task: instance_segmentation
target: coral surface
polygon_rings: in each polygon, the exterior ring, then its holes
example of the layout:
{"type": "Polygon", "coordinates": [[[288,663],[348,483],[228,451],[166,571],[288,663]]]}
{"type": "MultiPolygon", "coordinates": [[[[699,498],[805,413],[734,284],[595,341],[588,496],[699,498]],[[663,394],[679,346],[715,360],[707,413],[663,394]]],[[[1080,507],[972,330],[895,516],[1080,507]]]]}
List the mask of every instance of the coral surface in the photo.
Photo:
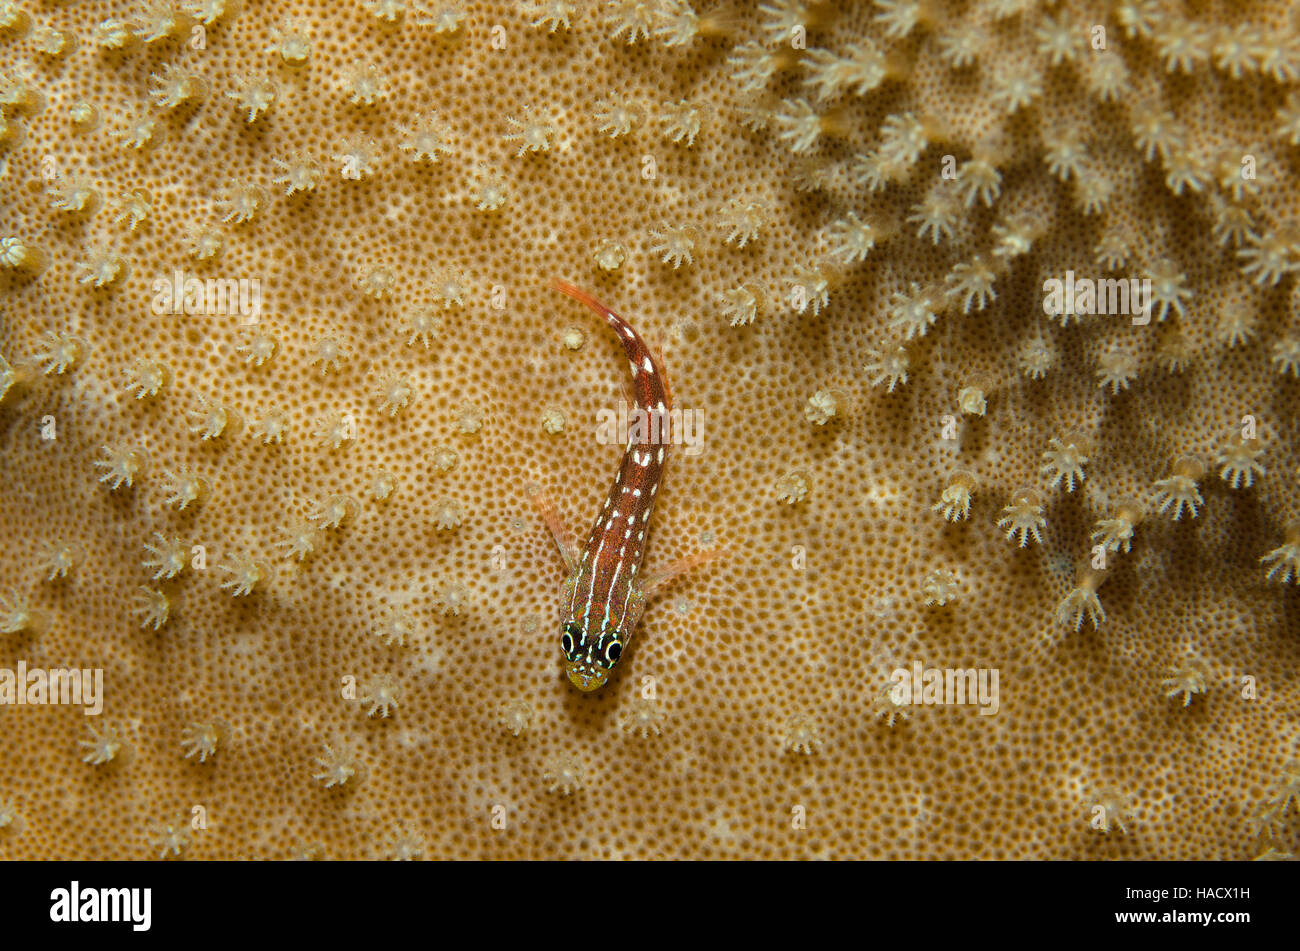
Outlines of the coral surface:
{"type": "Polygon", "coordinates": [[[1300,14],[1289,3],[1156,0],[739,0],[716,8],[683,0],[20,2],[0,44],[0,675],[26,667],[102,669],[102,714],[54,703],[0,704],[0,856],[116,858],[777,857],[1192,859],[1290,855],[1300,844],[1294,797],[1300,741],[1300,14]],[[545,286],[551,276],[576,282],[609,303],[662,352],[677,404],[699,421],[697,446],[676,448],[654,517],[646,569],[713,547],[729,552],[652,599],[616,676],[590,696],[565,683],[558,622],[563,567],[528,487],[539,486],[566,522],[586,532],[624,450],[597,437],[630,381],[616,339],[591,315],[545,286]],[[900,689],[896,671],[996,671],[996,704],[940,704],[900,689]]]}

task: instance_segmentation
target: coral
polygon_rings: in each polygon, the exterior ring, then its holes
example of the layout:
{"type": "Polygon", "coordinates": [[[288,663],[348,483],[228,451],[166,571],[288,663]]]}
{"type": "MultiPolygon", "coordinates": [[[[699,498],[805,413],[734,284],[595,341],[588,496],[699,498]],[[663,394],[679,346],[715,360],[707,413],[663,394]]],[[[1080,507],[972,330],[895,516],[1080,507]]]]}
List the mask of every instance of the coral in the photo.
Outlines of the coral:
{"type": "Polygon", "coordinates": [[[509,190],[506,182],[497,170],[481,163],[476,169],[474,181],[468,194],[477,210],[487,212],[500,210],[506,203],[509,196],[509,190]]]}
{"type": "Polygon", "coordinates": [[[152,208],[147,192],[135,190],[123,195],[113,201],[110,206],[116,211],[114,223],[128,222],[130,231],[135,231],[137,226],[148,217],[152,208]]]}
{"type": "Polygon", "coordinates": [[[1089,823],[1091,828],[1104,834],[1109,834],[1113,829],[1124,835],[1129,832],[1124,822],[1133,822],[1133,806],[1131,797],[1111,786],[1102,786],[1089,799],[1089,823]]]}
{"type": "Polygon", "coordinates": [[[760,230],[770,219],[769,210],[761,203],[733,197],[719,213],[717,223],[719,230],[726,233],[725,243],[730,244],[735,241],[737,248],[743,248],[750,242],[756,239],[760,230]]]}
{"type": "Polygon", "coordinates": [[[1286,276],[1300,269],[1300,251],[1297,247],[1297,234],[1292,227],[1279,232],[1267,231],[1257,235],[1253,232],[1245,233],[1245,245],[1237,250],[1237,256],[1242,259],[1241,272],[1245,275],[1250,276],[1257,285],[1274,287],[1286,276]]]}
{"type": "Polygon", "coordinates": [[[471,291],[463,274],[455,268],[442,268],[435,272],[430,281],[430,289],[435,299],[440,302],[444,310],[454,306],[465,307],[465,297],[471,291]]]}
{"type": "Polygon", "coordinates": [[[183,511],[189,504],[205,500],[210,494],[212,490],[211,482],[195,473],[187,467],[182,467],[179,472],[163,469],[162,473],[165,480],[163,491],[168,494],[163,503],[169,505],[175,504],[179,511],[183,511]]]}
{"type": "Polygon", "coordinates": [[[149,94],[157,106],[170,109],[195,106],[202,103],[208,96],[208,84],[200,75],[187,69],[165,64],[160,73],[150,75],[151,84],[149,94]]]}
{"type": "Polygon", "coordinates": [[[334,494],[320,501],[313,501],[310,506],[308,518],[322,529],[336,529],[356,520],[360,511],[359,503],[350,496],[342,494],[334,494]]]}
{"type": "Polygon", "coordinates": [[[1294,574],[1296,583],[1300,585],[1300,518],[1288,523],[1285,532],[1286,541],[1280,546],[1261,557],[1260,562],[1268,567],[1266,579],[1272,581],[1275,575],[1279,575],[1278,580],[1284,584],[1291,580],[1294,574]]]}
{"type": "Polygon", "coordinates": [[[1102,388],[1109,386],[1113,396],[1123,389],[1128,389],[1130,382],[1136,377],[1139,367],[1137,355],[1127,348],[1111,344],[1098,358],[1098,365],[1095,374],[1098,379],[1098,386],[1102,388]]]}
{"type": "Polygon", "coordinates": [[[644,740],[651,735],[661,736],[665,715],[655,700],[647,698],[637,698],[631,702],[627,710],[620,715],[620,728],[626,732],[638,734],[644,740]]]}
{"type": "Polygon", "coordinates": [[[1219,476],[1235,490],[1243,485],[1248,488],[1252,486],[1256,475],[1265,475],[1266,469],[1257,459],[1264,451],[1257,438],[1245,439],[1239,433],[1235,433],[1220,446],[1214,463],[1221,468],[1219,476]]]}
{"type": "Polygon", "coordinates": [[[593,115],[597,124],[597,131],[612,138],[629,135],[641,119],[640,110],[629,101],[617,99],[602,99],[596,105],[593,115]]]}
{"type": "Polygon", "coordinates": [[[870,708],[874,719],[883,720],[886,726],[892,729],[896,723],[900,723],[910,717],[909,705],[900,692],[895,690],[892,682],[887,684],[872,697],[870,708]]]}
{"type": "Polygon", "coordinates": [[[248,429],[249,433],[253,438],[262,440],[263,444],[281,443],[289,428],[289,419],[285,413],[272,407],[250,420],[248,429]]]}
{"type": "Polygon", "coordinates": [[[420,859],[424,856],[425,844],[423,837],[411,829],[409,825],[401,825],[389,839],[385,849],[385,857],[392,861],[415,861],[420,859]]]}
{"type": "Polygon", "coordinates": [[[376,63],[369,62],[361,62],[348,66],[341,79],[340,86],[349,103],[355,106],[370,107],[390,96],[390,84],[388,78],[376,63]]]}
{"type": "Polygon", "coordinates": [[[1181,696],[1183,708],[1190,704],[1193,695],[1206,692],[1208,672],[1203,661],[1196,657],[1189,657],[1182,662],[1169,667],[1166,677],[1161,680],[1160,685],[1165,692],[1165,696],[1171,698],[1181,696]]]}
{"type": "Polygon", "coordinates": [[[82,762],[94,765],[102,765],[113,761],[122,749],[124,744],[119,734],[114,726],[106,724],[101,728],[91,724],[87,727],[90,735],[90,740],[82,740],[77,744],[85,748],[86,752],[82,757],[82,762]]]}
{"type": "Polygon", "coordinates": [[[811,489],[806,474],[799,472],[788,473],[777,480],[775,492],[777,500],[789,506],[804,501],[811,489]]]}
{"type": "Polygon", "coordinates": [[[171,370],[166,364],[138,356],[126,373],[127,382],[123,389],[139,401],[147,397],[155,397],[171,378],[171,370]]]}
{"type": "Polygon", "coordinates": [[[534,712],[530,704],[521,700],[504,701],[497,712],[500,725],[515,737],[521,736],[530,726],[534,716],[534,712]]]}
{"type": "Polygon", "coordinates": [[[401,692],[394,678],[386,674],[381,674],[362,685],[358,699],[363,706],[368,705],[366,712],[368,717],[373,717],[377,714],[382,718],[388,718],[391,710],[396,711],[401,692]]]}
{"type": "Polygon", "coordinates": [[[805,99],[791,100],[783,100],[782,106],[772,113],[772,121],[778,130],[778,136],[794,154],[809,152],[818,141],[824,129],[823,119],[805,99]]]}
{"type": "Polygon", "coordinates": [[[111,490],[118,490],[124,482],[127,487],[132,487],[136,476],[141,473],[148,456],[140,446],[102,446],[104,459],[94,461],[94,466],[104,470],[98,481],[102,483],[108,483],[111,490]]]}
{"type": "Polygon", "coordinates": [[[905,340],[910,340],[915,336],[924,336],[937,317],[938,309],[937,295],[928,290],[923,290],[913,281],[907,293],[896,291],[892,294],[889,304],[889,329],[901,334],[905,340]]]}
{"type": "Polygon", "coordinates": [[[523,858],[1271,859],[1300,851],[1286,764],[1296,759],[1293,615],[1300,561],[1297,499],[1300,63],[1293,12],[1284,2],[816,0],[568,0],[64,3],[0,2],[0,152],[5,172],[0,228],[0,529],[0,665],[102,667],[116,758],[91,767],[84,719],[17,710],[1,715],[5,855],[23,859],[523,858]],[[587,531],[619,467],[626,435],[605,425],[638,386],[606,321],[546,289],[549,276],[582,284],[626,318],[662,360],[683,425],[651,520],[644,579],[707,548],[734,552],[640,606],[635,641],[600,694],[577,697],[559,673],[563,563],[525,487],[537,483],[561,523],[587,531]],[[881,687],[914,661],[1003,670],[1003,706],[993,717],[915,707],[881,687]],[[1044,283],[1152,280],[1150,327],[1117,312],[1044,315],[1044,283]],[[261,286],[258,312],[154,313],[155,283],[178,275],[215,289],[261,286]],[[356,695],[385,675],[404,690],[386,718],[356,695]],[[810,717],[821,746],[790,752],[778,740],[792,717],[810,717]],[[177,854],[177,809],[220,806],[177,854]],[[772,805],[807,804],[809,828],[794,833],[772,805]],[[1240,673],[1263,685],[1262,703],[1238,700],[1240,673]],[[509,830],[489,826],[488,804],[508,804],[509,830]],[[1165,464],[1195,454],[1205,473],[1165,464]]]}
{"type": "Polygon", "coordinates": [[[675,271],[684,263],[689,264],[694,263],[692,254],[695,244],[694,229],[689,226],[672,224],[665,222],[659,226],[648,230],[648,234],[651,240],[650,251],[665,264],[671,263],[675,271]]]}
{"type": "Polygon", "coordinates": [[[972,495],[978,485],[978,481],[973,473],[965,469],[957,469],[950,474],[941,495],[940,500],[931,507],[933,511],[941,513],[946,520],[955,522],[968,519],[972,495]]]}
{"type": "Polygon", "coordinates": [[[186,819],[182,817],[172,821],[163,821],[152,824],[148,830],[147,841],[151,848],[157,852],[159,859],[165,859],[169,856],[178,857],[190,846],[192,839],[186,819]]]}
{"type": "Polygon", "coordinates": [[[815,425],[824,425],[837,415],[840,409],[840,399],[834,391],[829,389],[820,389],[809,398],[805,407],[805,417],[815,425]]]}
{"type": "Polygon", "coordinates": [[[530,17],[532,26],[539,29],[546,27],[549,33],[555,33],[561,26],[566,30],[571,29],[571,19],[576,16],[580,6],[576,0],[522,0],[521,5],[524,9],[525,16],[530,17]]]}
{"type": "Polygon", "coordinates": [[[738,85],[741,93],[757,93],[763,90],[780,67],[781,63],[776,54],[761,43],[750,41],[736,46],[732,49],[727,62],[732,69],[731,77],[738,85]]]}
{"type": "Polygon", "coordinates": [[[355,426],[350,414],[337,412],[327,413],[316,421],[310,433],[320,448],[331,451],[338,451],[346,444],[355,439],[355,426]]]}
{"type": "Polygon", "coordinates": [[[438,531],[452,530],[458,527],[464,519],[464,506],[455,499],[443,498],[436,501],[433,506],[433,525],[438,531]]]}
{"type": "Polygon", "coordinates": [[[941,236],[953,239],[955,226],[962,216],[961,196],[954,186],[949,185],[946,181],[942,181],[930,190],[923,202],[913,208],[913,213],[906,219],[919,225],[917,237],[922,240],[928,231],[931,235],[931,243],[937,245],[941,236]]]}
{"type": "Polygon", "coordinates": [[[963,203],[968,209],[978,200],[987,207],[991,207],[1001,191],[1001,175],[997,170],[991,157],[975,157],[964,164],[959,170],[957,179],[959,187],[964,194],[963,203]]]}
{"type": "Polygon", "coordinates": [[[1289,336],[1274,343],[1271,361],[1277,365],[1277,372],[1284,375],[1289,373],[1293,377],[1300,378],[1300,336],[1289,336]]]}
{"type": "Polygon", "coordinates": [[[54,332],[46,333],[41,342],[41,348],[33,354],[33,359],[45,375],[53,373],[61,374],[81,360],[88,348],[84,340],[72,335],[54,332]]]}
{"type": "Polygon", "coordinates": [[[1089,454],[1092,450],[1092,440],[1083,433],[1070,433],[1063,439],[1052,437],[1049,443],[1049,449],[1042,454],[1047,463],[1039,471],[1044,475],[1051,475],[1050,487],[1055,489],[1064,478],[1066,484],[1066,492],[1074,492],[1076,477],[1081,484],[1085,477],[1083,468],[1089,461],[1089,454]]]}
{"type": "Polygon", "coordinates": [[[62,541],[45,541],[42,546],[42,555],[36,566],[40,572],[47,572],[46,581],[53,581],[58,578],[67,578],[69,572],[84,553],[78,551],[77,547],[62,541]]]}
{"type": "Polygon", "coordinates": [[[390,416],[394,416],[408,405],[412,394],[412,386],[409,379],[404,374],[390,373],[382,381],[379,392],[380,401],[379,410],[390,416]]]}
{"type": "Polygon", "coordinates": [[[717,300],[721,316],[728,320],[729,324],[734,327],[751,323],[757,317],[759,298],[755,290],[745,285],[724,290],[718,293],[717,300]]]}
{"type": "Polygon", "coordinates": [[[356,761],[350,750],[330,744],[323,744],[324,755],[315,759],[318,770],[312,777],[326,788],[341,786],[348,782],[357,772],[356,761]]]}
{"type": "Polygon", "coordinates": [[[405,646],[407,637],[413,637],[416,629],[414,618],[406,610],[394,609],[386,613],[380,620],[376,628],[376,635],[388,646],[395,644],[399,646],[405,646]]]}
{"type": "Polygon", "coordinates": [[[1155,312],[1154,316],[1157,320],[1164,321],[1171,307],[1181,317],[1185,316],[1184,300],[1190,300],[1193,295],[1192,291],[1184,286],[1185,276],[1170,259],[1161,259],[1152,266],[1148,275],[1152,283],[1150,306],[1155,312]]]}
{"type": "Polygon", "coordinates": [[[274,355],[277,345],[275,337],[263,330],[248,330],[236,348],[236,352],[243,354],[243,364],[261,367],[274,355]]]}
{"type": "Polygon", "coordinates": [[[198,260],[205,260],[215,257],[222,247],[223,236],[220,231],[209,225],[195,224],[187,227],[187,247],[189,254],[198,260]]]}
{"type": "Polygon", "coordinates": [[[838,55],[829,49],[810,49],[804,64],[809,74],[803,83],[815,89],[818,100],[829,100],[848,92],[858,96],[864,96],[877,87],[891,74],[890,66],[880,49],[869,38],[860,42],[848,44],[844,47],[846,55],[838,55]]]}
{"type": "Polygon", "coordinates": [[[169,600],[163,592],[144,586],[139,586],[133,600],[134,606],[130,612],[140,618],[140,628],[151,626],[156,632],[167,621],[170,611],[170,605],[169,600]]]}
{"type": "Polygon", "coordinates": [[[217,566],[218,570],[228,574],[229,578],[221,583],[220,587],[234,597],[245,597],[252,593],[256,585],[269,575],[270,569],[268,565],[255,559],[251,553],[235,551],[228,554],[226,560],[217,566]]]}
{"type": "Polygon", "coordinates": [[[832,222],[828,229],[829,257],[838,264],[847,265],[865,260],[868,254],[875,246],[877,238],[877,230],[868,222],[863,221],[856,213],[851,211],[846,217],[832,222]]]}
{"type": "Polygon", "coordinates": [[[305,25],[297,20],[283,20],[280,25],[269,30],[271,42],[263,51],[278,55],[284,64],[291,67],[301,67],[309,61],[311,50],[311,37],[305,25]]]}
{"type": "Polygon", "coordinates": [[[788,751],[810,755],[824,744],[818,726],[812,717],[806,714],[798,713],[788,718],[782,726],[781,735],[781,746],[788,751]]]}
{"type": "Polygon", "coordinates": [[[665,138],[675,143],[690,147],[694,144],[702,126],[703,109],[697,104],[684,99],[674,103],[664,103],[660,109],[659,121],[665,138]]]}
{"type": "Polygon", "coordinates": [[[378,162],[378,146],[375,140],[363,134],[355,134],[340,138],[330,158],[339,164],[340,175],[344,180],[359,181],[374,175],[378,162]]]}
{"type": "Polygon", "coordinates": [[[100,190],[92,179],[80,176],[55,180],[47,190],[52,208],[72,214],[91,215],[99,208],[102,198],[100,190]]]}
{"type": "Polygon", "coordinates": [[[565,422],[563,414],[560,411],[553,408],[549,408],[543,411],[542,418],[543,427],[548,434],[555,435],[561,433],[564,429],[565,422]]]}
{"type": "Polygon", "coordinates": [[[955,572],[945,568],[939,568],[927,574],[923,581],[921,593],[925,604],[930,605],[943,606],[957,598],[960,594],[960,581],[955,572]]]}
{"type": "Polygon", "coordinates": [[[1033,488],[1022,488],[1013,495],[1012,502],[1003,509],[1006,514],[997,522],[998,528],[1006,528],[1008,540],[1014,535],[1019,535],[1019,547],[1025,547],[1029,534],[1033,535],[1036,542],[1042,543],[1041,529],[1045,526],[1046,521],[1042,514],[1043,508],[1041,495],[1033,488]]]}
{"type": "Polygon", "coordinates": [[[555,125],[543,114],[535,111],[530,107],[522,111],[522,118],[508,115],[507,120],[510,131],[502,136],[504,142],[517,143],[516,158],[527,154],[549,151],[552,139],[557,133],[555,125]]]}
{"type": "Polygon", "coordinates": [[[192,758],[197,755],[200,763],[206,762],[209,757],[214,757],[217,751],[222,732],[216,723],[192,723],[186,725],[182,731],[181,745],[187,759],[192,758]]]}
{"type": "Polygon", "coordinates": [[[820,266],[813,264],[800,264],[784,279],[789,289],[789,299],[792,303],[793,310],[801,314],[810,309],[812,316],[817,316],[829,301],[829,278],[820,266]]]}
{"type": "Polygon", "coordinates": [[[146,570],[154,568],[153,580],[174,578],[189,562],[190,549],[176,537],[169,538],[158,532],[153,532],[154,544],[146,543],[143,550],[150,556],[141,563],[146,570]]]}
{"type": "Polygon", "coordinates": [[[1085,615],[1098,628],[1106,616],[1097,594],[1097,589],[1105,579],[1105,571],[1088,566],[1079,569],[1074,586],[1057,607],[1055,618],[1058,624],[1078,631],[1085,615]]]}
{"type": "Polygon", "coordinates": [[[310,192],[320,183],[322,172],[321,164],[314,159],[301,153],[296,153],[287,160],[274,159],[274,164],[282,173],[274,178],[272,183],[284,186],[284,194],[289,197],[297,192],[310,192]]]}
{"type": "Polygon", "coordinates": [[[445,616],[459,616],[462,608],[467,605],[469,594],[468,590],[462,583],[452,581],[443,584],[435,599],[435,603],[445,616]]]}
{"type": "Polygon", "coordinates": [[[39,633],[48,625],[48,618],[43,611],[33,608],[27,595],[11,590],[6,594],[0,594],[0,633],[13,634],[25,632],[39,633]]]}
{"type": "Polygon", "coordinates": [[[185,415],[189,431],[199,436],[204,441],[218,439],[227,431],[227,427],[237,416],[223,405],[200,396],[195,407],[186,411],[185,415]]]}
{"type": "Polygon", "coordinates": [[[960,262],[954,265],[951,271],[945,278],[945,282],[948,286],[944,293],[949,299],[961,299],[963,315],[970,312],[972,303],[976,304],[975,309],[982,311],[989,302],[996,300],[997,295],[992,286],[997,276],[996,271],[980,256],[969,262],[960,262]]]}
{"type": "Polygon", "coordinates": [[[442,328],[441,318],[433,309],[421,308],[413,311],[407,315],[407,324],[406,329],[410,335],[406,344],[411,347],[418,339],[423,345],[424,349],[428,350],[431,344],[431,337],[436,338],[442,328]]]}
{"type": "Polygon", "coordinates": [[[107,50],[123,50],[132,45],[136,37],[135,32],[128,22],[113,17],[102,21],[94,27],[94,39],[98,45],[107,50]]]}
{"type": "Polygon", "coordinates": [[[548,792],[569,796],[582,788],[583,774],[580,764],[570,756],[560,755],[551,758],[545,765],[542,779],[548,792]]]}
{"type": "Polygon", "coordinates": [[[1189,509],[1193,518],[1197,516],[1199,506],[1204,504],[1196,482],[1204,475],[1205,467],[1204,462],[1194,456],[1184,456],[1175,461],[1170,475],[1155,482],[1154,501],[1157,505],[1157,510],[1163,515],[1172,505],[1173,511],[1171,516],[1174,521],[1180,520],[1184,507],[1189,509]]]}
{"type": "Polygon", "coordinates": [[[277,86],[269,77],[255,75],[239,77],[236,89],[226,93],[227,98],[233,100],[240,111],[246,113],[246,122],[251,124],[269,112],[277,97],[277,86]]]}
{"type": "Polygon", "coordinates": [[[903,346],[881,341],[877,348],[872,348],[867,351],[869,362],[863,367],[863,371],[868,374],[870,384],[874,387],[888,381],[887,392],[892,393],[896,385],[907,382],[910,360],[903,346]]]}
{"type": "MultiPolygon", "coordinates": [[[[361,274],[358,279],[358,287],[365,296],[378,300],[390,295],[397,284],[397,276],[389,267],[377,266],[368,269],[361,274]]],[[[322,363],[322,372],[326,369],[327,363],[318,349],[317,356],[317,360],[322,363]]],[[[338,355],[329,357],[329,362],[334,363],[336,368],[338,355]]],[[[329,341],[330,345],[337,349],[339,345],[336,341],[329,341]]]]}
{"type": "Polygon", "coordinates": [[[1003,65],[994,79],[995,85],[990,98],[991,103],[1008,115],[1012,115],[1028,106],[1042,95],[1041,75],[1025,62],[1013,63],[1003,65]]]}
{"type": "Polygon", "coordinates": [[[1126,553],[1130,551],[1134,528],[1146,517],[1146,506],[1137,499],[1126,499],[1118,504],[1113,517],[1099,520],[1090,537],[1094,544],[1101,545],[1105,550],[1115,552],[1122,550],[1126,553]]]}
{"type": "Polygon", "coordinates": [[[275,544],[277,548],[283,549],[283,558],[288,559],[293,558],[300,562],[314,552],[318,539],[318,530],[311,520],[293,516],[289,524],[278,529],[282,539],[275,544]]]}
{"type": "Polygon", "coordinates": [[[435,165],[442,157],[454,154],[453,135],[449,124],[435,112],[429,112],[418,117],[413,125],[398,127],[402,137],[401,146],[402,151],[409,153],[413,161],[424,161],[435,165]]]}
{"type": "Polygon", "coordinates": [[[249,221],[265,204],[265,194],[258,185],[230,180],[218,190],[214,208],[223,223],[243,223],[249,221]]]}

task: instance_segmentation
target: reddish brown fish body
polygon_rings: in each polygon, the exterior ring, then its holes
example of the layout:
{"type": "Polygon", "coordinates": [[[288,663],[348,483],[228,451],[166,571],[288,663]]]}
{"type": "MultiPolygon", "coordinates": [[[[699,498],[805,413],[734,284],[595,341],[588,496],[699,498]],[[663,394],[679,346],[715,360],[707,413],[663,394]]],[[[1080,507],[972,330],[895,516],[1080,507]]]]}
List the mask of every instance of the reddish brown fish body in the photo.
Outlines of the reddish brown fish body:
{"type": "Polygon", "coordinates": [[[552,286],[583,303],[604,318],[618,336],[632,370],[632,387],[638,410],[644,410],[652,424],[647,427],[634,427],[613,485],[568,582],[566,615],[561,642],[570,680],[583,691],[601,687],[624,652],[644,606],[645,597],[639,579],[654,503],[666,468],[669,446],[670,389],[665,369],[630,324],[590,294],[566,282],[554,280],[552,286]]]}

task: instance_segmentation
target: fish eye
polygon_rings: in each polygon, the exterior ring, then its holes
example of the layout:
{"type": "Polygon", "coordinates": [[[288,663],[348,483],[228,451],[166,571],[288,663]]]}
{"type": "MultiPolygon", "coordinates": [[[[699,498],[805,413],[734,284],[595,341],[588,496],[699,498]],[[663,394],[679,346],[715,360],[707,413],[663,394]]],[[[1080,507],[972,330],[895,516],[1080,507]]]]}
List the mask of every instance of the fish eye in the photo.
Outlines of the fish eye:
{"type": "Polygon", "coordinates": [[[577,623],[570,621],[564,625],[561,642],[562,648],[565,654],[571,656],[580,642],[582,635],[582,629],[577,623]]]}
{"type": "Polygon", "coordinates": [[[621,655],[621,644],[617,641],[613,641],[605,648],[605,656],[608,662],[612,665],[618,661],[621,655]]]}

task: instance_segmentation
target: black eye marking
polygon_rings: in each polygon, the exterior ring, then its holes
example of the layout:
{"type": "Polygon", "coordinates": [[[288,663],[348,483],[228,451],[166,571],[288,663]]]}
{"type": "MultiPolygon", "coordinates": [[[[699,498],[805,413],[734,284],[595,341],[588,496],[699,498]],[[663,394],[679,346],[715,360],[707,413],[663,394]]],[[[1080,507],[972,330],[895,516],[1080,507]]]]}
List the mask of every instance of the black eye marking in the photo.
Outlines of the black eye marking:
{"type": "Polygon", "coordinates": [[[562,648],[566,655],[571,655],[577,650],[577,646],[583,641],[583,632],[581,626],[575,622],[572,621],[564,625],[562,639],[562,648]]]}
{"type": "Polygon", "coordinates": [[[611,665],[617,662],[620,658],[622,649],[619,642],[613,641],[606,647],[605,654],[606,658],[611,665]]]}

